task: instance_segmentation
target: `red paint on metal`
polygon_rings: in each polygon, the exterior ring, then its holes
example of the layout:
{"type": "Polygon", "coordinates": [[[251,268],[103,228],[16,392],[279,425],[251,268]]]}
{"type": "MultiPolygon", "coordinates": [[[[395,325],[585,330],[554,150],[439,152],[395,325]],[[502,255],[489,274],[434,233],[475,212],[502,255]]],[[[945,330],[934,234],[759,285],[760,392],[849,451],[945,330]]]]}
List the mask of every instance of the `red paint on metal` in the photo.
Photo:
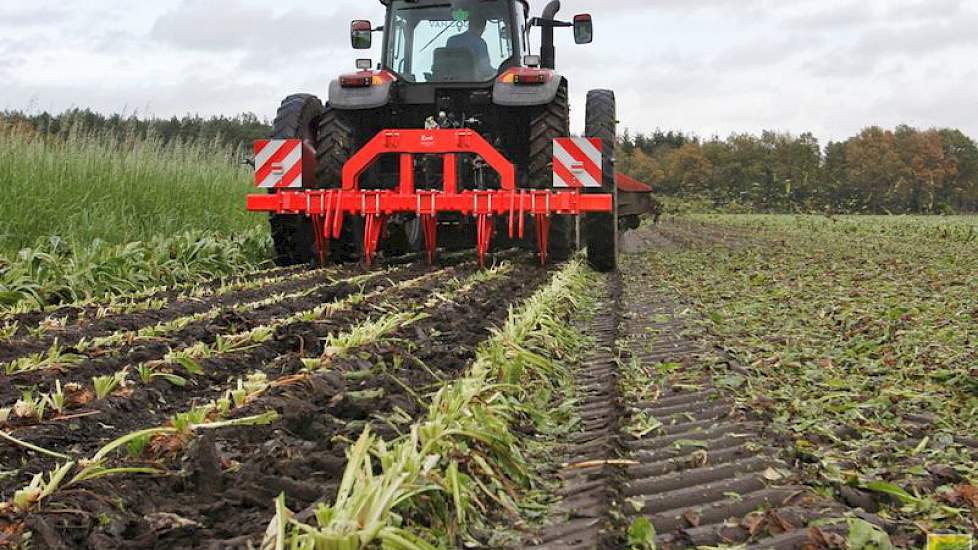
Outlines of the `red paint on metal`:
{"type": "Polygon", "coordinates": [[[325,259],[330,240],[340,237],[345,215],[362,215],[365,221],[363,246],[366,264],[372,263],[390,216],[400,213],[417,215],[421,223],[428,260],[433,262],[437,241],[437,217],[440,212],[451,212],[475,217],[479,263],[484,265],[495,229],[494,217],[508,215],[510,237],[518,229],[519,237],[523,238],[526,216],[534,216],[541,262],[546,262],[551,215],[577,215],[588,212],[612,212],[614,199],[609,194],[584,194],[578,188],[560,192],[532,189],[516,189],[515,167],[477,132],[464,130],[386,130],[381,132],[345,164],[341,189],[285,191],[267,195],[248,195],[247,203],[248,210],[286,214],[302,214],[312,217],[321,259],[325,259]],[[477,154],[500,175],[500,190],[459,190],[457,157],[459,153],[477,154]],[[401,175],[397,188],[388,190],[361,190],[358,178],[383,154],[400,154],[401,175]],[[414,178],[414,154],[444,155],[444,190],[416,190],[414,178]]]}
{"type": "Polygon", "coordinates": [[[653,193],[654,189],[650,186],[639,181],[625,174],[618,172],[620,173],[616,173],[616,182],[617,188],[621,191],[643,193],[653,193]]]}

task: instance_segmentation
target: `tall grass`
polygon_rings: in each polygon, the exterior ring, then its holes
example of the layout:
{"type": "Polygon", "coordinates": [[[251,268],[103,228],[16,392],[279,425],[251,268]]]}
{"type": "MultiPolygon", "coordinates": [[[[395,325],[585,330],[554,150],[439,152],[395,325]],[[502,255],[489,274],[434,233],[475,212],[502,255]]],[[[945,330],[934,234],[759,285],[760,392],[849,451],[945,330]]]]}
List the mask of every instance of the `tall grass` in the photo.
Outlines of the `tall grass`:
{"type": "Polygon", "coordinates": [[[237,164],[237,150],[217,142],[168,142],[152,137],[77,130],[55,135],[40,134],[29,125],[0,122],[0,312],[37,309],[54,304],[111,297],[156,286],[193,282],[255,268],[270,259],[271,242],[263,217],[245,211],[244,197],[251,187],[249,171],[237,164]]]}
{"type": "Polygon", "coordinates": [[[8,256],[45,238],[59,236],[71,242],[84,244],[99,239],[111,244],[123,244],[193,230],[208,230],[230,236],[262,224],[263,219],[244,210],[244,196],[251,185],[248,171],[237,164],[237,150],[215,143],[164,142],[157,138],[117,137],[106,132],[70,131],[65,137],[41,135],[28,126],[0,122],[0,190],[4,194],[0,206],[0,255],[8,256]]]}

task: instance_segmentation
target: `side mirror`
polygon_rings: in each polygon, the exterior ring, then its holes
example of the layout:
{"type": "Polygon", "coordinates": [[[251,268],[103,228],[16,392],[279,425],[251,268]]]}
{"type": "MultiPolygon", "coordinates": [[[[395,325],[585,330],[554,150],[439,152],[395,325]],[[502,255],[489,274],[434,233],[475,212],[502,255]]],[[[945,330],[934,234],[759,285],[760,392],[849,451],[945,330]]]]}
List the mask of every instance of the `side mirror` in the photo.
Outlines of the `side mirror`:
{"type": "Polygon", "coordinates": [[[589,14],[583,14],[574,16],[574,26],[573,24],[575,41],[578,44],[590,44],[593,40],[593,25],[592,16],[589,14]]]}
{"type": "Polygon", "coordinates": [[[373,28],[371,22],[366,20],[354,20],[351,25],[351,37],[352,47],[355,49],[370,49],[372,46],[372,36],[373,28]]]}

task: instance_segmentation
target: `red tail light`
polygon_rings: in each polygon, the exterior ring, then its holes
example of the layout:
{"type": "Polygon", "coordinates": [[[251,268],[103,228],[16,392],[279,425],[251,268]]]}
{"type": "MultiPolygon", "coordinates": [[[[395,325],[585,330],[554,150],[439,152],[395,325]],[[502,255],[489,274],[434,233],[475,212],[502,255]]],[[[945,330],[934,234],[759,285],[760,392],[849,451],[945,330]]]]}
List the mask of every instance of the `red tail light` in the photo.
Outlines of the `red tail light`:
{"type": "Polygon", "coordinates": [[[381,85],[394,79],[393,75],[386,71],[376,71],[367,70],[354,73],[339,76],[339,83],[342,88],[364,88],[381,85]]]}
{"type": "Polygon", "coordinates": [[[355,74],[349,75],[340,76],[339,81],[342,88],[362,88],[371,87],[373,84],[373,74],[368,74],[364,75],[360,74],[355,74]]]}
{"type": "Polygon", "coordinates": [[[545,69],[516,67],[509,70],[500,77],[501,82],[522,86],[527,86],[542,85],[550,82],[552,75],[552,71],[545,69]]]}

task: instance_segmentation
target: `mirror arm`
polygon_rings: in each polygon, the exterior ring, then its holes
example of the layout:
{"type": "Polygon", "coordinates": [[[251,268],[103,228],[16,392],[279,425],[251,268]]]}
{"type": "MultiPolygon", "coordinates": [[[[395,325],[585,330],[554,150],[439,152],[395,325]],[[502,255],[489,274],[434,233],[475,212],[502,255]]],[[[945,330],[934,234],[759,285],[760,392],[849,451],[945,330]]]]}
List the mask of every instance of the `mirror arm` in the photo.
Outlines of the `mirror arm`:
{"type": "Polygon", "coordinates": [[[536,17],[529,20],[530,26],[543,27],[559,28],[572,27],[574,26],[574,22],[558,21],[559,20],[545,19],[536,17]]]}

